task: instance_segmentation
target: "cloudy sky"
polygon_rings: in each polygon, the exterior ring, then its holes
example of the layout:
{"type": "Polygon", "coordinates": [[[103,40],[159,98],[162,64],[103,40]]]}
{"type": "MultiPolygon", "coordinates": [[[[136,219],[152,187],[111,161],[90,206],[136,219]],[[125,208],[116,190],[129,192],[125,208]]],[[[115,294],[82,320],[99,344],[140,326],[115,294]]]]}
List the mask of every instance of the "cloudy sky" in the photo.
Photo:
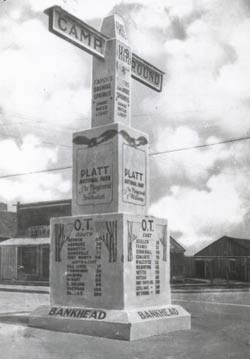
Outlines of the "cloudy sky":
{"type": "Polygon", "coordinates": [[[150,153],[165,151],[171,152],[150,157],[150,172],[151,214],[168,218],[173,235],[187,248],[189,254],[223,235],[250,238],[250,188],[249,184],[250,166],[250,139],[201,148],[172,152],[172,150],[220,142],[250,136],[250,9],[249,0],[183,0],[139,1],[94,0],[90,1],[72,0],[55,1],[43,0],[0,0],[0,200],[8,203],[10,209],[15,210],[11,205],[18,201],[25,202],[71,198],[71,169],[18,176],[11,175],[53,168],[71,166],[71,131],[90,128],[90,112],[91,56],[49,32],[47,28],[48,17],[42,11],[56,3],[99,30],[102,18],[111,12],[115,12],[124,17],[130,42],[134,52],[163,70],[166,74],[162,94],[157,93],[133,81],[132,108],[132,126],[150,134],[150,153]]]}

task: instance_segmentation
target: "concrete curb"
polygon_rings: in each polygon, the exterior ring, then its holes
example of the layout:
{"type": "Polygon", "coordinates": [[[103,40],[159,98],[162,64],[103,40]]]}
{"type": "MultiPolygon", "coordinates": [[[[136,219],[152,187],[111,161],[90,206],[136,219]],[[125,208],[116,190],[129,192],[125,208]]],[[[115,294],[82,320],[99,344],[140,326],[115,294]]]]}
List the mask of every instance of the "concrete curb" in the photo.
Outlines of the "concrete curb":
{"type": "MultiPolygon", "coordinates": [[[[206,292],[210,293],[223,292],[250,292],[250,288],[249,287],[233,288],[217,288],[200,287],[196,288],[171,288],[171,293],[199,293],[206,292]]],[[[24,286],[17,286],[13,285],[3,286],[0,285],[0,291],[9,292],[18,292],[27,293],[46,294],[50,294],[50,288],[48,287],[24,286]]]]}
{"type": "Polygon", "coordinates": [[[31,293],[44,294],[48,294],[50,293],[50,289],[48,288],[43,288],[45,289],[33,287],[29,288],[26,288],[14,286],[12,287],[0,287],[0,291],[9,292],[16,292],[31,293]]]}
{"type": "Polygon", "coordinates": [[[197,288],[193,289],[187,288],[188,289],[182,288],[184,289],[171,289],[171,293],[210,293],[214,293],[219,292],[217,293],[224,292],[250,292],[250,288],[197,288]]]}
{"type": "Polygon", "coordinates": [[[11,313],[0,313],[0,323],[17,324],[27,325],[30,312],[15,312],[11,313]]]}

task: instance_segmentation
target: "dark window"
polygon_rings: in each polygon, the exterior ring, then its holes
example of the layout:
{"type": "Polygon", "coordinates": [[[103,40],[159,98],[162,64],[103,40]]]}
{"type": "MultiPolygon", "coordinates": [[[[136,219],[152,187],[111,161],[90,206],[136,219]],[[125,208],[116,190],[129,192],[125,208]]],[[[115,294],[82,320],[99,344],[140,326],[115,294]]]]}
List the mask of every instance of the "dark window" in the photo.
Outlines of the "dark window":
{"type": "Polygon", "coordinates": [[[42,271],[44,279],[49,279],[49,254],[50,252],[49,247],[44,247],[42,250],[42,271]]]}
{"type": "Polygon", "coordinates": [[[231,272],[235,272],[236,270],[236,261],[230,261],[230,270],[231,272]]]}
{"type": "Polygon", "coordinates": [[[18,248],[18,268],[21,273],[25,274],[29,274],[33,275],[37,274],[38,270],[38,255],[37,250],[38,248],[34,246],[24,246],[18,248]]]}

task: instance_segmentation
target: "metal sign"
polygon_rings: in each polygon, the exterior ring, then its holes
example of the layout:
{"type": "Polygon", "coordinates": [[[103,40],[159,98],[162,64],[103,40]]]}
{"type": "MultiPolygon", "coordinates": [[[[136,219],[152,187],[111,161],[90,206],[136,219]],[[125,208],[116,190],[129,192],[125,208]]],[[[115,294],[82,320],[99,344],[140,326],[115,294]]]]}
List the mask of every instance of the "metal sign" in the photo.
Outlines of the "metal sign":
{"type": "MultiPolygon", "coordinates": [[[[72,15],[58,6],[54,6],[44,11],[49,17],[49,31],[79,47],[91,54],[98,57],[105,58],[106,43],[110,39],[81,20],[72,15]]],[[[161,92],[162,88],[164,71],[163,72],[138,56],[134,54],[132,54],[131,76],[138,81],[155,90],[161,92]]]]}
{"type": "Polygon", "coordinates": [[[26,235],[29,237],[35,238],[48,237],[50,236],[50,226],[48,225],[39,225],[37,226],[32,226],[28,227],[26,231],[26,235]]]}
{"type": "Polygon", "coordinates": [[[90,26],[79,19],[70,14],[58,6],[54,6],[44,11],[49,17],[49,31],[53,33],[79,47],[90,53],[90,54],[104,58],[105,55],[106,41],[105,37],[99,32],[90,26]]]}
{"type": "Polygon", "coordinates": [[[161,92],[162,89],[163,79],[164,72],[163,72],[154,66],[144,60],[138,56],[134,54],[132,54],[132,63],[131,72],[132,72],[131,76],[138,81],[159,92],[161,92]]]}

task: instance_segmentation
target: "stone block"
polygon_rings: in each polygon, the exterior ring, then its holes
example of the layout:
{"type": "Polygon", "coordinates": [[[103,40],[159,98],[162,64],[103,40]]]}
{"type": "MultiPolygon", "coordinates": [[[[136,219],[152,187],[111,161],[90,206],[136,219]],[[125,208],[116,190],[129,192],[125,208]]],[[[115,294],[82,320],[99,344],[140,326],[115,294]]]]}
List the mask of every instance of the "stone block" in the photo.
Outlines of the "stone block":
{"type": "Polygon", "coordinates": [[[80,307],[52,306],[40,306],[33,312],[29,318],[29,326],[42,328],[49,330],[89,335],[129,341],[136,340],[156,335],[166,334],[173,331],[185,330],[190,329],[190,314],[185,311],[181,306],[168,304],[170,305],[148,307],[131,310],[116,310],[100,309],[80,307]]]}
{"type": "Polygon", "coordinates": [[[51,301],[52,305],[64,305],[111,309],[127,309],[170,304],[169,265],[169,237],[167,231],[167,221],[149,216],[133,215],[121,213],[110,214],[54,218],[51,223],[51,255],[50,262],[51,301]]]}
{"type": "Polygon", "coordinates": [[[106,213],[123,212],[139,214],[147,214],[149,200],[148,181],[148,136],[141,132],[117,123],[114,124],[78,132],[73,134],[73,189],[72,214],[83,214],[106,213]]]}
{"type": "Polygon", "coordinates": [[[121,18],[115,14],[104,19],[102,25],[101,32],[106,35],[109,39],[106,44],[105,55],[105,59],[93,57],[92,84],[92,114],[91,127],[95,127],[118,122],[130,126],[131,90],[131,71],[132,55],[131,48],[128,43],[125,26],[121,18]]]}

